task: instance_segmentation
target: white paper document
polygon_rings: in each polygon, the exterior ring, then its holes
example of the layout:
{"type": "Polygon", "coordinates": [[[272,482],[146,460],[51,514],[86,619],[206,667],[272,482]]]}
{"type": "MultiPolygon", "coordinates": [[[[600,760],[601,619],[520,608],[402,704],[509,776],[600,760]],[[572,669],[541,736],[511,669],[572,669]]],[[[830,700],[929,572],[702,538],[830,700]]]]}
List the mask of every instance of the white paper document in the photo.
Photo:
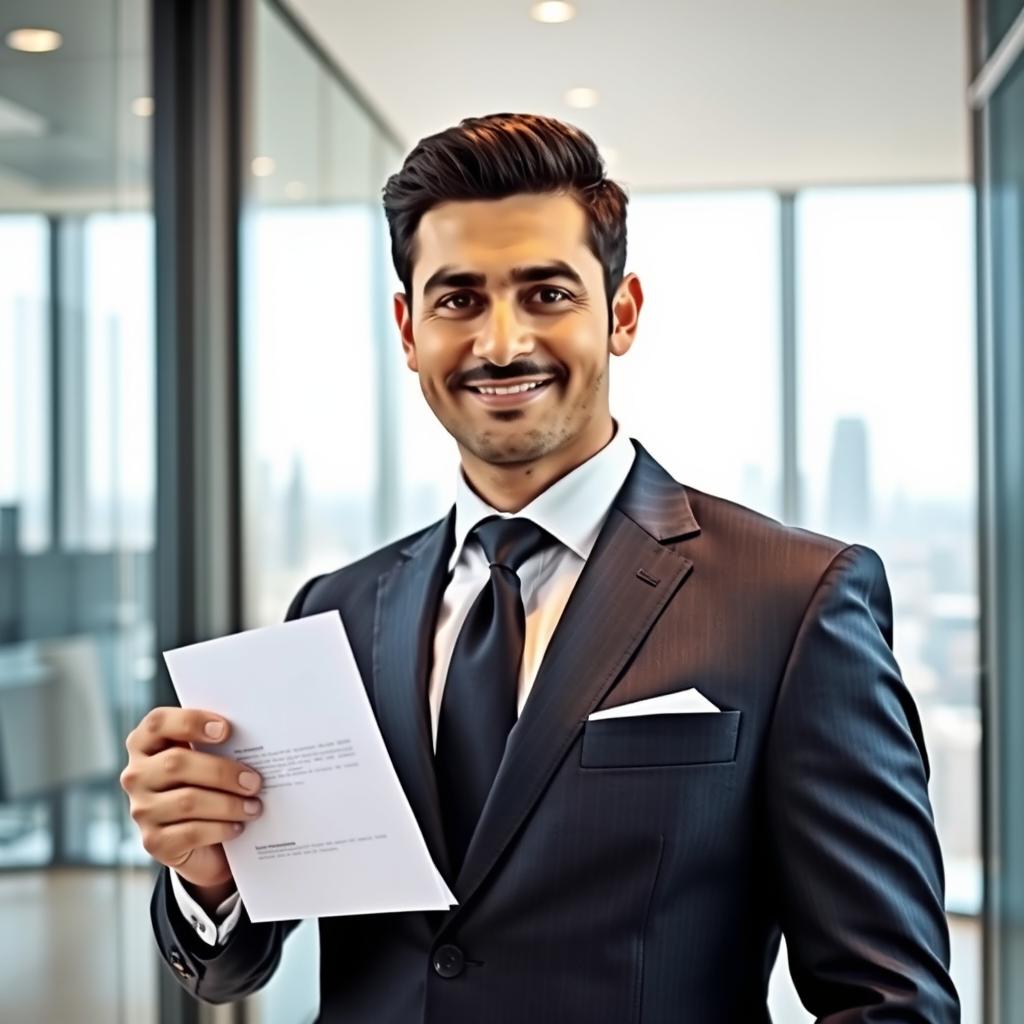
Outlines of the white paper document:
{"type": "Polygon", "coordinates": [[[446,910],[457,903],[431,857],[378,728],[339,614],[332,611],[163,652],[180,704],[221,714],[233,725],[225,743],[196,747],[234,759],[261,773],[263,814],[223,846],[241,896],[252,921],[434,909],[446,910]]]}

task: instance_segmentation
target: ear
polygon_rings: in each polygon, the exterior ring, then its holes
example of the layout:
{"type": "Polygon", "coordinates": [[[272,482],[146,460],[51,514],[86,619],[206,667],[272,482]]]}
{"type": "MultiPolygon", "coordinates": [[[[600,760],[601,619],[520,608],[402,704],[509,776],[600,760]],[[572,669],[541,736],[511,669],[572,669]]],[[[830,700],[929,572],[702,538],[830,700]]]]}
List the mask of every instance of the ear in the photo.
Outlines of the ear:
{"type": "Polygon", "coordinates": [[[625,276],[617,289],[612,305],[612,330],[609,340],[609,351],[619,357],[629,351],[635,339],[640,311],[642,307],[644,299],[641,283],[636,274],[631,273],[625,276]]]}
{"type": "Polygon", "coordinates": [[[403,350],[409,370],[418,371],[418,366],[416,355],[415,343],[412,331],[412,322],[405,292],[394,293],[393,301],[394,315],[399,329],[403,350]]]}

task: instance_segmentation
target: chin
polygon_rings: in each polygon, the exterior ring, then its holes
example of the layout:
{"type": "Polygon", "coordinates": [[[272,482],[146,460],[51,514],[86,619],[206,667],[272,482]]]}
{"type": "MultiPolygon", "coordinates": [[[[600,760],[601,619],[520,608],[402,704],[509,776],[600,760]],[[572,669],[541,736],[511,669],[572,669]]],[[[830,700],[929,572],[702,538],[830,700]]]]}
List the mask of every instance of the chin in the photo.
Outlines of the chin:
{"type": "Polygon", "coordinates": [[[511,432],[503,437],[500,431],[489,432],[460,440],[462,444],[481,460],[494,465],[509,465],[535,461],[563,447],[568,439],[555,430],[535,428],[520,432],[511,432]]]}

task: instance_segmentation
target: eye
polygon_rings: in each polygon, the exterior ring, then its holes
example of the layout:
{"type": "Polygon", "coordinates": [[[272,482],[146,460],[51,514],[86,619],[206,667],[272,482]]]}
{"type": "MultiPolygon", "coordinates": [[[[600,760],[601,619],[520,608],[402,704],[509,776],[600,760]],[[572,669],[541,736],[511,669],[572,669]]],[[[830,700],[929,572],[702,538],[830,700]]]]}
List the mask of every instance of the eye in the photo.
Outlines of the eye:
{"type": "Polygon", "coordinates": [[[468,305],[447,305],[455,299],[471,299],[476,297],[472,293],[463,291],[454,293],[442,299],[438,302],[438,308],[443,308],[456,311],[464,310],[471,307],[468,305]]]}
{"type": "MultiPolygon", "coordinates": [[[[460,291],[449,295],[439,300],[436,307],[447,309],[451,311],[464,311],[472,308],[473,303],[465,300],[475,300],[476,296],[472,292],[460,291]]],[[[573,297],[563,289],[552,286],[540,286],[531,292],[531,297],[538,297],[543,294],[568,301],[573,297]]],[[[556,301],[540,301],[541,305],[553,305],[560,304],[556,301]]]]}
{"type": "MultiPolygon", "coordinates": [[[[538,296],[545,293],[567,300],[571,300],[571,296],[562,289],[551,286],[542,286],[536,290],[534,294],[538,296]]],[[[541,302],[542,305],[554,305],[559,303],[553,302],[541,302]]]]}

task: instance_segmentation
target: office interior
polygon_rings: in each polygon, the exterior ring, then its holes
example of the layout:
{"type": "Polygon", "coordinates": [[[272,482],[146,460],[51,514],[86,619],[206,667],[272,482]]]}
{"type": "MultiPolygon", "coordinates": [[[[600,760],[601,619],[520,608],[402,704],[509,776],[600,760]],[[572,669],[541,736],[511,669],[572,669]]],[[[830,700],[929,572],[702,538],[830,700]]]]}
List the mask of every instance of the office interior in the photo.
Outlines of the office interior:
{"type": "MultiPolygon", "coordinates": [[[[679,479],[793,524],[873,546],[883,557],[894,598],[896,656],[921,711],[932,769],[930,791],[944,854],[953,966],[966,1024],[1009,1024],[1024,1018],[1024,809],[1014,785],[1024,772],[1024,121],[1023,0],[669,2],[557,4],[298,0],[4,0],[0,5],[0,947],[0,1019],[13,1022],[307,1023],[316,1017],[317,937],[310,923],[291,937],[274,981],[242,1005],[212,1008],[190,1001],[158,960],[147,913],[154,868],[141,846],[118,781],[127,733],[150,707],[174,701],[160,651],[279,620],[299,584],[443,515],[454,496],[456,448],[432,418],[402,360],[390,299],[397,289],[379,191],[417,139],[470,116],[515,109],[563,117],[590,132],[630,196],[628,269],[640,274],[647,297],[636,347],[612,370],[612,412],[679,479]]],[[[775,1024],[807,1022],[781,952],[770,998],[775,1024]]]]}

